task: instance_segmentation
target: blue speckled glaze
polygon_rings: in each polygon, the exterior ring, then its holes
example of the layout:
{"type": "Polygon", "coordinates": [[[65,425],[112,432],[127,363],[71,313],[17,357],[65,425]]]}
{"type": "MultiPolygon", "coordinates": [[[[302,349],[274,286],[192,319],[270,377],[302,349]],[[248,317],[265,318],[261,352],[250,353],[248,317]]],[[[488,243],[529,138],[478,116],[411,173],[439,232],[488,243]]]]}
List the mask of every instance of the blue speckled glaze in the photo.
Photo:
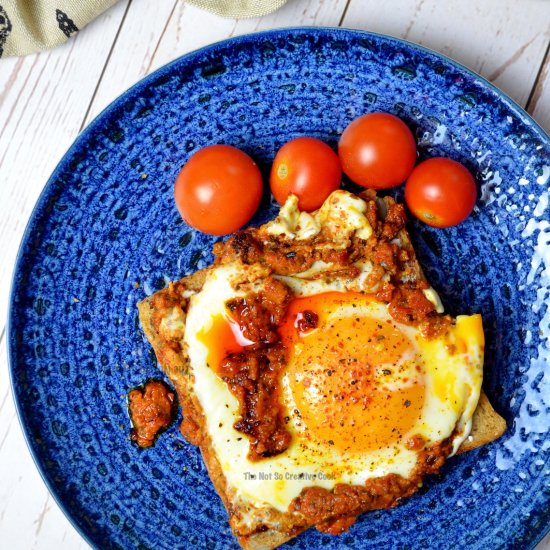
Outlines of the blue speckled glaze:
{"type": "MultiPolygon", "coordinates": [[[[144,79],[116,101],[82,133],[53,174],[36,207],[22,243],[14,280],[9,326],[9,352],[13,386],[21,420],[37,464],[57,501],[91,544],[103,548],[227,548],[236,546],[228,527],[226,513],[209,480],[198,451],[181,439],[175,423],[150,450],[140,451],[130,444],[126,393],[149,377],[162,376],[138,323],[136,302],[174,280],[210,263],[213,239],[187,228],[173,205],[172,188],[176,173],[193,152],[210,143],[227,143],[241,148],[255,158],[265,173],[277,150],[287,139],[311,134],[335,145],[343,129],[354,117],[372,110],[390,111],[403,118],[417,134],[421,156],[445,155],[461,161],[476,175],[481,195],[472,217],[456,228],[438,231],[410,221],[409,228],[428,277],[451,313],[483,312],[487,344],[484,388],[499,412],[507,419],[508,431],[499,441],[449,461],[439,476],[429,479],[423,489],[396,509],[365,514],[344,536],[333,537],[311,530],[286,545],[298,548],[352,548],[447,549],[530,548],[546,533],[550,523],[549,448],[550,388],[548,371],[550,310],[549,207],[550,139],[509,99],[464,68],[427,50],[393,39],[358,31],[313,29],[278,30],[232,39],[185,56],[144,79]]],[[[269,219],[276,210],[267,197],[253,224],[269,219]]]]}

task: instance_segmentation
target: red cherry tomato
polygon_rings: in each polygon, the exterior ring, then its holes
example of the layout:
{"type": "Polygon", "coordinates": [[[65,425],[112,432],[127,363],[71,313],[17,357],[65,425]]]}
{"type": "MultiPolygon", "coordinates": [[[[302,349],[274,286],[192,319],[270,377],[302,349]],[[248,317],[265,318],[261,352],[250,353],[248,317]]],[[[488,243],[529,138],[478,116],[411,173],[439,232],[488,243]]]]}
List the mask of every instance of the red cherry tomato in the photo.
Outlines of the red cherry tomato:
{"type": "Polygon", "coordinates": [[[282,206],[291,192],[298,197],[298,205],[300,210],[310,212],[320,207],[328,196],[335,190],[339,188],[341,183],[341,171],[340,162],[335,152],[325,143],[315,138],[307,137],[301,137],[290,141],[281,147],[276,156],[273,163],[270,178],[270,187],[275,198],[282,206]]]}
{"type": "Polygon", "coordinates": [[[259,206],[262,194],[262,177],[257,165],[248,155],[234,147],[226,145],[213,145],[201,149],[191,157],[183,167],[176,180],[174,191],[176,205],[182,217],[188,224],[201,231],[213,235],[225,235],[235,231],[249,221],[259,206]]]}
{"type": "Polygon", "coordinates": [[[447,158],[436,157],[427,160],[419,164],[412,172],[405,185],[405,200],[411,212],[418,218],[433,227],[450,227],[458,224],[468,217],[474,208],[477,194],[476,186],[473,176],[462,164],[447,158]]]}
{"type": "Polygon", "coordinates": [[[374,189],[380,189],[392,187],[403,183],[411,172],[416,161],[416,143],[410,130],[402,120],[388,113],[378,112],[364,115],[352,121],[343,132],[339,142],[338,151],[344,173],[352,180],[362,186],[374,189]]]}

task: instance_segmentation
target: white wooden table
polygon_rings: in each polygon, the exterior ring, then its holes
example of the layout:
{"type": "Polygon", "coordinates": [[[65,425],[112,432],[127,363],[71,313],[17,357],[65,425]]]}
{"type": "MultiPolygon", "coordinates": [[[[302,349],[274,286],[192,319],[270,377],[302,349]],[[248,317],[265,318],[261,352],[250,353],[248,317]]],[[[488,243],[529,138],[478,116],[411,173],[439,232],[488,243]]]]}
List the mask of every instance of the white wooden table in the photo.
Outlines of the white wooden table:
{"type": "MultiPolygon", "coordinates": [[[[219,18],[177,0],[122,0],[66,44],[55,50],[25,57],[0,59],[0,549],[72,549],[88,547],[53,501],[34,466],[19,425],[9,385],[6,351],[5,323],[11,276],[19,243],[32,208],[51,172],[80,131],[111,101],[139,79],[169,61],[198,47],[236,35],[276,27],[309,25],[340,26],[384,33],[419,43],[456,59],[494,83],[528,111],[546,131],[550,132],[550,0],[544,0],[373,0],[291,0],[280,10],[263,18],[237,21],[219,18]]],[[[536,549],[550,550],[550,535],[536,549]]]]}

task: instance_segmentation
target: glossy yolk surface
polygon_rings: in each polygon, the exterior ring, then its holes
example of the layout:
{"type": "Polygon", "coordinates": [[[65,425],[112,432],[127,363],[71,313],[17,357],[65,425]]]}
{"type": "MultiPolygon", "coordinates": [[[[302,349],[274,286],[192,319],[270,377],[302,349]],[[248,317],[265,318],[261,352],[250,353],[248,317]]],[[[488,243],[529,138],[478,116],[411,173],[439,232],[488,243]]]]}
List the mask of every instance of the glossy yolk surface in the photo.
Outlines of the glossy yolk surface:
{"type": "Polygon", "coordinates": [[[241,352],[247,348],[245,347],[253,343],[244,337],[238,324],[229,316],[219,314],[212,317],[212,324],[207,328],[201,329],[197,334],[197,339],[208,348],[207,365],[216,372],[219,372],[221,362],[228,354],[241,352]]]}
{"type": "Polygon", "coordinates": [[[377,318],[369,307],[370,297],[357,293],[328,292],[294,300],[290,305],[285,322],[280,328],[280,333],[288,350],[287,376],[300,416],[312,438],[346,452],[365,452],[386,447],[401,440],[418,422],[424,402],[425,390],[418,364],[413,367],[414,377],[410,373],[411,361],[415,360],[415,349],[410,339],[390,320],[377,318]],[[317,316],[316,327],[304,329],[301,319],[317,316]]]}

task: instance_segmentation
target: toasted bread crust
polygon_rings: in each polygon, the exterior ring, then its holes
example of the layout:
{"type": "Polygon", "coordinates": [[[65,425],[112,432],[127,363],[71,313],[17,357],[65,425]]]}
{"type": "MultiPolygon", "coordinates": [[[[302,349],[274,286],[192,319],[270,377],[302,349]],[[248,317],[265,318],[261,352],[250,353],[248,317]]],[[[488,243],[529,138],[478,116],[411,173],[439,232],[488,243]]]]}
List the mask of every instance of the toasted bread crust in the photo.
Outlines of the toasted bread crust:
{"type": "Polygon", "coordinates": [[[466,440],[462,443],[457,452],[458,455],[482,446],[500,437],[506,430],[506,422],[494,409],[484,391],[482,389],[477,407],[472,418],[472,426],[470,434],[466,440]]]}

